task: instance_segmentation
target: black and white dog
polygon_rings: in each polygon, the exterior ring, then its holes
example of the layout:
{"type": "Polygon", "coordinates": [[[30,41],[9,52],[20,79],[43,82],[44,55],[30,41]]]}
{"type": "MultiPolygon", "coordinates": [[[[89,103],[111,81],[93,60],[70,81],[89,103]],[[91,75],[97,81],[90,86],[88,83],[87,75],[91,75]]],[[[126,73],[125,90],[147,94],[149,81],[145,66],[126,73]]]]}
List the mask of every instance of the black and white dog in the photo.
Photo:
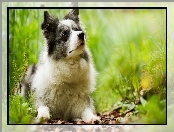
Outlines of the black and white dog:
{"type": "Polygon", "coordinates": [[[93,63],[91,54],[89,50],[86,45],[86,35],[84,30],[80,23],[79,18],[79,9],[71,9],[70,11],[61,21],[57,18],[52,16],[46,11],[44,11],[44,20],[41,26],[46,42],[38,64],[30,66],[25,77],[25,80],[22,81],[22,94],[25,96],[28,90],[34,91],[35,102],[38,113],[37,118],[39,119],[44,118],[49,119],[60,118],[66,120],[72,120],[81,119],[86,122],[101,121],[94,113],[94,109],[92,101],[89,94],[95,90],[95,82],[96,72],[93,63]]]}

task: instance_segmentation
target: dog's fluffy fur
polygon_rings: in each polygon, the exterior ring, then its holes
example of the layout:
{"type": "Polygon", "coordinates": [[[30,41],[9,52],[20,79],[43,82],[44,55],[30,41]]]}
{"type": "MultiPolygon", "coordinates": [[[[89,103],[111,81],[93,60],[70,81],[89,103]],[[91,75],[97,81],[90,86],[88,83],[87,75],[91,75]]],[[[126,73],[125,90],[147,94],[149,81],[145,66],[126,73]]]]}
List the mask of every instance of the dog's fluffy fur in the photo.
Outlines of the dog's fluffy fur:
{"type": "Polygon", "coordinates": [[[86,122],[92,122],[98,120],[99,122],[99,118],[94,114],[94,109],[92,101],[90,97],[90,93],[95,90],[95,80],[96,72],[93,64],[92,57],[90,52],[86,46],[86,35],[83,29],[80,24],[79,17],[79,9],[72,9],[64,18],[61,22],[59,19],[50,15],[46,10],[44,13],[44,20],[41,26],[46,42],[38,64],[30,66],[28,69],[25,79],[22,83],[22,93],[25,97],[28,90],[34,91],[35,101],[36,106],[38,113],[37,118],[48,118],[46,119],[55,118],[60,118],[66,120],[72,120],[81,119],[86,122]]]}

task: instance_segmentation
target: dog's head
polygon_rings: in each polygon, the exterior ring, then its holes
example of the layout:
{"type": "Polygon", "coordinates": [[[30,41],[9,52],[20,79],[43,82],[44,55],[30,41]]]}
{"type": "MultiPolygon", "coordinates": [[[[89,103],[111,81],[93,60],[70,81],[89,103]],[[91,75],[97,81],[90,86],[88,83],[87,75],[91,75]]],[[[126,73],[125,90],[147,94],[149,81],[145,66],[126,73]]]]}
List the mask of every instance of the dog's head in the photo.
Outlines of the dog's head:
{"type": "Polygon", "coordinates": [[[85,49],[85,44],[86,36],[84,31],[83,31],[79,21],[79,10],[77,9],[71,9],[69,13],[66,15],[65,16],[62,21],[59,21],[59,19],[49,14],[48,11],[44,11],[44,20],[41,26],[41,28],[46,39],[47,43],[47,48],[48,56],[54,59],[58,60],[62,58],[69,57],[73,57],[78,56],[83,53],[84,47],[85,49]]]}

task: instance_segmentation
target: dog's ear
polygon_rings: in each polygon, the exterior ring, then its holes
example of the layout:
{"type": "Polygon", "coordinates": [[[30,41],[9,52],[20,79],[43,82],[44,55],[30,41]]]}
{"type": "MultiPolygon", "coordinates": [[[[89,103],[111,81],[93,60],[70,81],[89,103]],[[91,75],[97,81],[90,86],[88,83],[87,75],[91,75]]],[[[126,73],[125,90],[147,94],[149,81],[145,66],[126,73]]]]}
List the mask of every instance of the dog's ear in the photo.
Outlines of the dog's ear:
{"type": "Polygon", "coordinates": [[[52,21],[50,20],[54,18],[47,12],[49,11],[44,11],[44,21],[47,22],[52,21]]]}
{"type": "Polygon", "coordinates": [[[75,16],[76,17],[78,17],[79,13],[78,4],[78,2],[71,2],[70,5],[70,7],[78,7],[75,9],[71,9],[69,13],[75,16]]]}
{"type": "Polygon", "coordinates": [[[42,24],[41,25],[41,29],[45,31],[50,31],[50,32],[55,29],[55,28],[58,24],[59,22],[58,18],[56,18],[52,16],[47,12],[49,11],[44,11],[44,20],[42,24]]]}
{"type": "Polygon", "coordinates": [[[74,8],[69,10],[71,11],[63,18],[66,19],[70,19],[78,23],[79,21],[79,15],[78,2],[71,2],[70,7],[72,7],[74,8]],[[76,9],[76,7],[77,7],[77,8],[76,9]]]}

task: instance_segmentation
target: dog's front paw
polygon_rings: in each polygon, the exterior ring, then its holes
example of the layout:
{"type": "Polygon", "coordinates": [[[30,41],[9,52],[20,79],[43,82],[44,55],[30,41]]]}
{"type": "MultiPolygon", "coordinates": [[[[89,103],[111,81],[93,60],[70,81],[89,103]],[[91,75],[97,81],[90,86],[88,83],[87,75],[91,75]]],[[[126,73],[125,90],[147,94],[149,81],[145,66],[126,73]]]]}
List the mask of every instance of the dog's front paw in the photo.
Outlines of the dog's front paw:
{"type": "Polygon", "coordinates": [[[39,122],[45,121],[50,119],[50,115],[49,108],[45,106],[41,106],[38,108],[38,112],[37,119],[39,122]]]}
{"type": "Polygon", "coordinates": [[[93,114],[94,115],[89,116],[89,118],[85,121],[86,123],[95,124],[99,124],[101,122],[100,118],[93,114]]]}
{"type": "Polygon", "coordinates": [[[89,108],[85,109],[85,110],[82,114],[82,120],[87,123],[94,124],[99,124],[101,122],[100,118],[93,114],[92,110],[89,108]]]}

